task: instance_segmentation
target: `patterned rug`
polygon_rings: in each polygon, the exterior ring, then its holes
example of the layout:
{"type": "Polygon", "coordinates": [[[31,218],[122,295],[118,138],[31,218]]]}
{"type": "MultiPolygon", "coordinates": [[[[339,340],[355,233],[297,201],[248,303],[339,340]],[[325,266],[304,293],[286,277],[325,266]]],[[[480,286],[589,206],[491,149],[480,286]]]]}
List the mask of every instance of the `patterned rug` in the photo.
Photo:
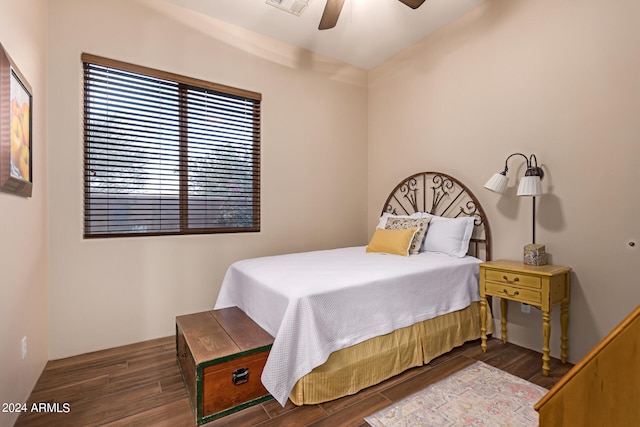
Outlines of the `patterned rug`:
{"type": "Polygon", "coordinates": [[[375,427],[447,426],[538,426],[538,414],[532,407],[548,390],[479,361],[464,369],[366,418],[368,424],[375,427]]]}

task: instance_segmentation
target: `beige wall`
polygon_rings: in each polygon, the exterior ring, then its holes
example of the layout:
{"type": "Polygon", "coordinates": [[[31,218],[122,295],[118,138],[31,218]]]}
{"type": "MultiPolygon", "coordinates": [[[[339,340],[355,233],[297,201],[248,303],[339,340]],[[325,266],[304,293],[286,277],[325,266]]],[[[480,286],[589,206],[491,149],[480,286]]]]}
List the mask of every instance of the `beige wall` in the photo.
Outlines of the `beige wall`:
{"type": "Polygon", "coordinates": [[[366,243],[366,163],[367,101],[366,72],[184,10],[162,1],[128,0],[57,0],[49,11],[50,145],[50,335],[52,359],[173,334],[176,315],[212,309],[226,268],[235,260],[264,255],[366,243]],[[83,240],[82,119],[82,52],[98,55],[262,93],[262,229],[261,233],[83,240]]]}
{"type": "MultiPolygon", "coordinates": [[[[33,93],[32,153],[33,191],[31,198],[24,198],[6,193],[0,193],[0,403],[19,402],[25,401],[43,369],[48,357],[47,224],[47,142],[46,127],[47,119],[46,102],[47,98],[46,85],[46,2],[38,0],[24,1],[0,0],[0,41],[30,85],[33,93]],[[21,339],[27,336],[27,352],[25,360],[21,358],[21,339]]],[[[19,414],[0,412],[0,426],[11,426],[19,414]]]]}
{"type": "MultiPolygon", "coordinates": [[[[50,359],[172,334],[174,315],[210,308],[225,270],[232,261],[246,257],[365,243],[386,195],[400,179],[420,170],[441,170],[467,183],[489,212],[494,240],[494,258],[519,258],[523,244],[530,242],[530,200],[517,198],[513,187],[502,197],[482,189],[485,179],[503,167],[504,158],[513,151],[536,153],[545,171],[545,195],[538,199],[537,241],[545,243],[554,263],[573,266],[569,358],[576,362],[639,302],[640,226],[634,220],[640,207],[636,173],[640,165],[639,125],[635,119],[639,110],[640,32],[634,21],[640,10],[635,0],[623,0],[610,8],[604,1],[540,0],[536,2],[493,0],[367,74],[361,70],[175,8],[159,0],[57,0],[47,13],[46,1],[19,2],[0,0],[0,39],[34,88],[34,194],[31,200],[0,194],[2,219],[13,226],[0,228],[0,240],[12,243],[0,246],[0,334],[0,402],[25,400],[47,358],[47,333],[50,359]],[[263,93],[263,230],[257,234],[82,240],[82,82],[80,53],[87,52],[263,93]],[[20,360],[19,341],[26,334],[29,345],[27,360],[20,360]],[[50,227],[47,252],[47,206],[50,227]]],[[[510,340],[538,350],[541,342],[538,311],[524,315],[511,305],[510,340]]],[[[552,354],[558,355],[558,312],[553,315],[552,354]]],[[[515,158],[509,175],[513,184],[524,169],[515,158]]],[[[0,425],[10,425],[14,417],[2,414],[0,425]]]]}
{"type": "MultiPolygon", "coordinates": [[[[479,8],[370,72],[369,113],[369,229],[373,228],[385,194],[401,179],[420,170],[438,170],[458,177],[470,187],[488,212],[494,240],[494,258],[520,259],[523,245],[531,241],[531,199],[515,197],[516,180],[525,172],[521,161],[514,158],[510,163],[510,189],[503,197],[482,188],[491,174],[502,170],[506,156],[514,152],[535,153],[546,174],[542,184],[546,194],[538,199],[537,242],[544,243],[554,263],[573,266],[569,332],[570,358],[575,363],[640,302],[640,193],[637,174],[640,169],[640,78],[640,28],[637,24],[640,3],[635,0],[622,0],[617,2],[569,0],[539,0],[533,1],[489,0],[479,8]]],[[[541,313],[521,314],[518,305],[510,304],[509,329],[510,341],[541,351],[541,313]]],[[[557,310],[552,316],[552,355],[559,355],[559,318],[557,310]]]]}

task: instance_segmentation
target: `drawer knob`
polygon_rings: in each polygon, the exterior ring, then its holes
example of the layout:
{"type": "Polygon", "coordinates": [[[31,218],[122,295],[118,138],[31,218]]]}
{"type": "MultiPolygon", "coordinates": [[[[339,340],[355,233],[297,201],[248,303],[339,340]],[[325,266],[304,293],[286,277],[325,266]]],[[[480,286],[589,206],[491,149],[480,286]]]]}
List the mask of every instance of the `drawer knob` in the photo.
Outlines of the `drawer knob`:
{"type": "Polygon", "coordinates": [[[507,289],[503,289],[503,292],[508,295],[513,296],[515,296],[519,295],[519,291],[517,290],[511,295],[509,293],[507,289]]]}
{"type": "MultiPolygon", "coordinates": [[[[503,279],[506,281],[509,281],[509,278],[505,275],[503,275],[503,279]]],[[[513,280],[513,282],[519,282],[519,277],[515,277],[513,280]]]]}

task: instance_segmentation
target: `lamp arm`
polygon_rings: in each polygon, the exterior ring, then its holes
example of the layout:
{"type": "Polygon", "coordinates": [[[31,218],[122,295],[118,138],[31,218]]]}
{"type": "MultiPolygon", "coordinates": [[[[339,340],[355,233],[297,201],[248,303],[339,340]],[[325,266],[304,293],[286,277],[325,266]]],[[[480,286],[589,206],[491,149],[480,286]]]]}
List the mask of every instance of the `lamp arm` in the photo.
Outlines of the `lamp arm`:
{"type": "Polygon", "coordinates": [[[527,171],[524,176],[539,176],[541,180],[542,180],[544,176],[544,172],[542,168],[538,167],[537,158],[535,154],[531,154],[529,160],[527,164],[527,171]]]}
{"type": "MultiPolygon", "coordinates": [[[[531,165],[531,161],[529,157],[528,159],[527,156],[521,153],[513,153],[506,158],[505,162],[505,166],[504,171],[500,174],[505,175],[508,171],[508,162],[510,158],[517,155],[521,156],[525,159],[527,166],[528,169],[531,165]]],[[[535,159],[535,155],[530,155],[535,159]]],[[[537,158],[536,160],[536,167],[537,165],[537,158]]]]}

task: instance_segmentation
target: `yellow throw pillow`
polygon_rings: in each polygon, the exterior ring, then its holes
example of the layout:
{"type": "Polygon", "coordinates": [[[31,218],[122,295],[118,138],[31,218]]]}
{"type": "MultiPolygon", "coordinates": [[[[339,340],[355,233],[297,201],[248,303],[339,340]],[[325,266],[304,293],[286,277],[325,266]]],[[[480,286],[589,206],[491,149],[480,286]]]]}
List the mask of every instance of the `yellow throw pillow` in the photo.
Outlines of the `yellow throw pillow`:
{"type": "Polygon", "coordinates": [[[431,217],[421,218],[397,218],[389,217],[384,228],[393,230],[404,229],[408,229],[416,227],[419,229],[415,234],[409,250],[409,254],[418,254],[425,238],[431,217]]]}
{"type": "Polygon", "coordinates": [[[415,228],[395,230],[376,228],[376,229],[366,249],[366,252],[375,252],[408,256],[410,247],[415,234],[420,228],[415,228]]]}

